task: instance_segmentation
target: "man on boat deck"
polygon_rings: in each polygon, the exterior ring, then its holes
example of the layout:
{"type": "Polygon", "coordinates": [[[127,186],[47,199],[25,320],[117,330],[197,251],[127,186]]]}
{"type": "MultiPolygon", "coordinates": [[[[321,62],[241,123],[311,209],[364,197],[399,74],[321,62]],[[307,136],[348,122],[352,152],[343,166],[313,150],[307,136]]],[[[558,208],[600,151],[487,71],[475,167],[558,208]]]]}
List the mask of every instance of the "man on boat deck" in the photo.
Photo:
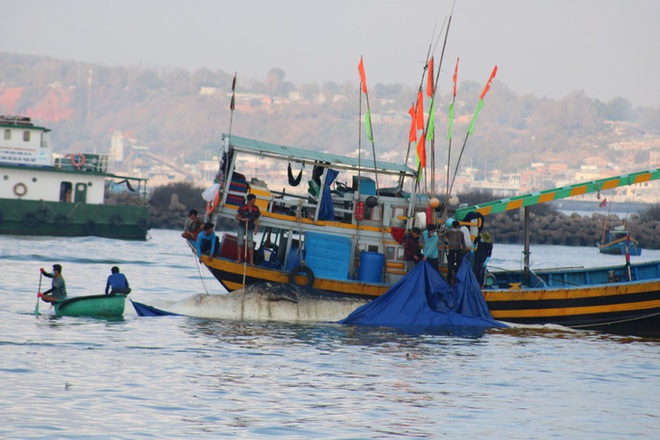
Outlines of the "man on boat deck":
{"type": "Polygon", "coordinates": [[[422,236],[424,245],[422,253],[423,253],[423,260],[429,262],[435,270],[439,271],[438,250],[438,242],[437,227],[435,224],[427,225],[427,230],[423,231],[422,236]]]}
{"type": "Polygon", "coordinates": [[[62,266],[56,263],[53,267],[53,273],[48,273],[42,267],[40,271],[42,275],[52,279],[52,288],[38,295],[43,301],[51,303],[64,299],[67,295],[65,280],[61,274],[62,270],[62,266]]]}
{"type": "Polygon", "coordinates": [[[475,275],[481,288],[483,286],[487,264],[491,256],[493,247],[491,234],[487,232],[482,232],[476,242],[474,265],[473,267],[475,275]]]}
{"type": "Polygon", "coordinates": [[[111,275],[108,277],[105,290],[105,295],[112,294],[129,294],[131,291],[128,281],[125,275],[121,273],[117,266],[113,266],[111,269],[111,275]]]}
{"type": "Polygon", "coordinates": [[[451,225],[451,229],[447,230],[443,235],[447,242],[449,248],[448,259],[448,264],[447,281],[449,284],[453,284],[454,278],[462,262],[465,253],[469,250],[464,239],[464,235],[460,230],[460,223],[456,220],[454,220],[451,225]]]}
{"type": "Polygon", "coordinates": [[[404,250],[406,269],[407,272],[411,270],[417,264],[421,261],[422,257],[419,246],[420,229],[416,227],[413,227],[409,234],[405,236],[403,247],[404,245],[404,250]]]}
{"type": "Polygon", "coordinates": [[[216,243],[218,240],[214,231],[214,224],[211,222],[206,222],[203,227],[203,230],[198,234],[196,242],[196,251],[199,258],[199,262],[202,263],[202,254],[208,250],[210,259],[213,259],[215,252],[216,247],[216,243]]]}
{"type": "Polygon", "coordinates": [[[254,265],[253,257],[254,253],[254,244],[253,240],[254,234],[258,232],[260,212],[259,208],[256,204],[256,196],[253,194],[247,194],[247,203],[237,210],[236,219],[238,220],[237,233],[237,241],[238,255],[236,261],[240,263],[245,254],[244,253],[245,235],[247,235],[247,246],[249,261],[249,265],[254,265]]]}
{"type": "Polygon", "coordinates": [[[197,236],[202,229],[203,224],[199,218],[198,211],[194,209],[190,209],[189,216],[185,221],[184,226],[184,232],[182,233],[182,237],[194,241],[197,239],[197,236]]]}

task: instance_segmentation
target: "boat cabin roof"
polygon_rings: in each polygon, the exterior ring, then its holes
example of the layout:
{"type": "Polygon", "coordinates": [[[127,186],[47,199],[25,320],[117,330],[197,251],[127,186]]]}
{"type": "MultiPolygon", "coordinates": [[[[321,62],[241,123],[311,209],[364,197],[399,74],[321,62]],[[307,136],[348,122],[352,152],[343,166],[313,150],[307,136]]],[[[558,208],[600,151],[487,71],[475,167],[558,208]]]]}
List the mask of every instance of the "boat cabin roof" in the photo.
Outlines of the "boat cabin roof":
{"type": "MultiPolygon", "coordinates": [[[[223,140],[230,138],[229,144],[235,151],[287,161],[310,164],[325,163],[331,164],[332,168],[365,172],[374,172],[374,162],[370,159],[361,159],[316,151],[309,150],[264,142],[233,135],[223,134],[222,136],[223,140]]],[[[417,172],[411,168],[405,165],[380,161],[376,161],[377,171],[380,173],[396,175],[403,174],[409,177],[416,177],[417,172]]]]}

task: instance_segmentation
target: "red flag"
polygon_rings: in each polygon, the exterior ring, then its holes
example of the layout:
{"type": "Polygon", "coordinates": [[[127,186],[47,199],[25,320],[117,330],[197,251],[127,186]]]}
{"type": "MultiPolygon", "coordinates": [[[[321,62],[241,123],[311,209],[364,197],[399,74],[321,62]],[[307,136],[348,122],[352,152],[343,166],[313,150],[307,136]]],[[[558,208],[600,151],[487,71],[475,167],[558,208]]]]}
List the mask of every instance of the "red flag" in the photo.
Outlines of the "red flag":
{"type": "Polygon", "coordinates": [[[453,76],[453,96],[456,97],[457,91],[457,75],[459,60],[458,56],[457,59],[456,64],[453,76]]]}
{"type": "Polygon", "coordinates": [[[421,136],[417,145],[417,152],[420,164],[420,167],[423,168],[426,166],[426,162],[425,141],[425,136],[421,136]]]}
{"type": "Polygon", "coordinates": [[[433,85],[434,79],[433,81],[434,67],[434,59],[432,56],[428,64],[428,69],[427,76],[428,74],[427,91],[427,96],[431,97],[433,94],[433,85]]]}
{"type": "Polygon", "coordinates": [[[416,107],[416,125],[418,130],[424,129],[424,116],[423,99],[423,95],[422,91],[418,91],[418,97],[416,107]]]}
{"type": "Polygon", "coordinates": [[[607,206],[607,202],[605,197],[604,200],[599,204],[599,208],[600,207],[602,208],[607,206]]]}
{"type": "Polygon", "coordinates": [[[485,96],[488,91],[489,91],[491,83],[495,76],[497,71],[497,66],[495,66],[489,78],[485,87],[480,96],[480,99],[484,99],[485,96]]]}
{"type": "Polygon", "coordinates": [[[361,55],[360,61],[358,67],[361,82],[362,90],[366,95],[367,93],[366,75],[365,73],[363,61],[363,57],[361,55]]]}
{"type": "Polygon", "coordinates": [[[416,119],[415,104],[413,103],[410,108],[409,113],[411,117],[411,124],[409,136],[409,142],[414,142],[417,140],[417,136],[416,131],[417,133],[416,124],[416,119]]]}

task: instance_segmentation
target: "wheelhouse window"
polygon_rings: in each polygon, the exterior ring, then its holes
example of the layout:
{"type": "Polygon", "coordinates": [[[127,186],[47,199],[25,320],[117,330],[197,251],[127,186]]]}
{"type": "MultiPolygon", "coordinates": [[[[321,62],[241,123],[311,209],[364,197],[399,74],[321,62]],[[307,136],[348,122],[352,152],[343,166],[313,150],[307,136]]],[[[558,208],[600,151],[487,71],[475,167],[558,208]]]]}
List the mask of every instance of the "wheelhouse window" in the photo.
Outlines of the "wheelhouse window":
{"type": "Polygon", "coordinates": [[[24,131],[23,134],[23,139],[25,142],[29,142],[30,141],[30,137],[31,133],[30,131],[24,131]]]}
{"type": "Polygon", "coordinates": [[[11,140],[11,130],[9,129],[5,129],[4,132],[4,139],[7,140],[11,140]]]}

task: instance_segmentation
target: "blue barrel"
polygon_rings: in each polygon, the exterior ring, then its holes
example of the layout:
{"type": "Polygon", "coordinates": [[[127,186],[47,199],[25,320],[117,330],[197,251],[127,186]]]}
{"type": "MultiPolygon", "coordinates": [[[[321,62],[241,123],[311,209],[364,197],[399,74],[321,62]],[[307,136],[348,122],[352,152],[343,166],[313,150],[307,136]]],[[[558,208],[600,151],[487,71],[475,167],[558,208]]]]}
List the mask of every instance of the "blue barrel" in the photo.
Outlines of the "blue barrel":
{"type": "Polygon", "coordinates": [[[289,272],[300,264],[300,255],[298,251],[298,248],[290,248],[287,258],[286,263],[285,269],[288,273],[289,272]]]}
{"type": "Polygon", "coordinates": [[[364,251],[361,251],[360,264],[358,272],[358,280],[365,282],[373,282],[380,283],[382,279],[383,268],[384,264],[384,255],[380,253],[364,251]]]}

